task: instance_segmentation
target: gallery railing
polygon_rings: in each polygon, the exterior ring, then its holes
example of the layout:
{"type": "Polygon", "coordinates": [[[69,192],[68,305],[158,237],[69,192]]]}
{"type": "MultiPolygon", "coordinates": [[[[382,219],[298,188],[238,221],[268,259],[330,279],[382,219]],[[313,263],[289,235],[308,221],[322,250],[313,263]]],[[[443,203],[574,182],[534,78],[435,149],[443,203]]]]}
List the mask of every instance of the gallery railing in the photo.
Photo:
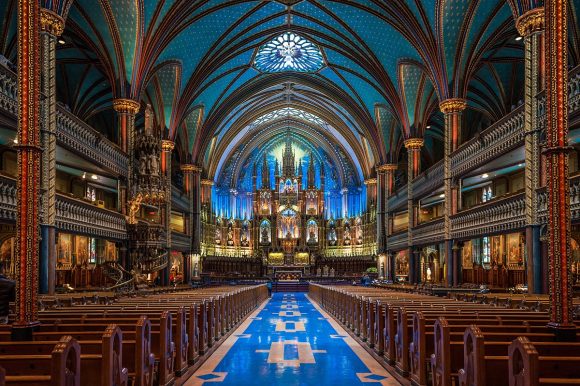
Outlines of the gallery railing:
{"type": "Polygon", "coordinates": [[[392,251],[405,249],[408,245],[408,233],[407,230],[392,234],[387,238],[387,249],[392,251]]]}
{"type": "Polygon", "coordinates": [[[420,224],[412,229],[412,241],[414,246],[426,245],[431,244],[437,244],[441,242],[444,238],[444,222],[443,218],[439,218],[434,220],[420,224]]]}
{"type": "Polygon", "coordinates": [[[471,208],[460,212],[451,217],[451,236],[455,239],[463,239],[496,233],[513,231],[521,229],[525,226],[525,203],[524,192],[495,200],[471,208]]]}
{"type": "MultiPolygon", "coordinates": [[[[127,156],[117,145],[110,141],[83,121],[78,118],[61,105],[57,105],[56,113],[57,131],[57,143],[77,152],[85,157],[117,174],[126,176],[127,172],[127,156]]],[[[17,79],[15,74],[7,68],[0,64],[0,109],[11,114],[15,117],[17,113],[17,79]]]]}
{"type": "MultiPolygon", "coordinates": [[[[59,194],[57,194],[55,206],[56,208],[56,225],[59,230],[80,233],[88,234],[99,237],[122,240],[127,238],[125,217],[121,214],[117,212],[103,208],[99,208],[91,203],[59,194]]],[[[5,176],[0,176],[0,220],[14,221],[16,218],[16,185],[15,180],[5,176]]]]}

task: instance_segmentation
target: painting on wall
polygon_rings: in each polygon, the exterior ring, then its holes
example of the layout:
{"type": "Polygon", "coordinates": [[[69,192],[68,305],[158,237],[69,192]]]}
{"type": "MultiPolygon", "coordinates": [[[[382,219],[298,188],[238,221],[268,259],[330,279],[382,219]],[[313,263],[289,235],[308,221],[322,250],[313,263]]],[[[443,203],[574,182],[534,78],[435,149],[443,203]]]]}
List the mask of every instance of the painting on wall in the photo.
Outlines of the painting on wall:
{"type": "Polygon", "coordinates": [[[473,244],[471,240],[470,241],[466,241],[463,246],[462,253],[462,265],[463,269],[472,269],[473,267],[473,244]]]}
{"type": "Polygon", "coordinates": [[[106,261],[116,261],[117,259],[117,250],[114,242],[106,241],[105,242],[105,255],[106,261]]]}
{"type": "Polygon", "coordinates": [[[495,236],[491,237],[491,249],[490,247],[491,263],[492,265],[501,264],[503,263],[504,249],[503,235],[495,236]]]}
{"type": "Polygon", "coordinates": [[[72,235],[68,234],[59,234],[58,241],[57,263],[57,267],[64,267],[72,265],[73,242],[72,235]]]}
{"type": "Polygon", "coordinates": [[[75,248],[76,264],[81,265],[87,263],[89,256],[89,248],[88,237],[84,236],[75,236],[75,248]]]}
{"type": "Polygon", "coordinates": [[[15,247],[15,237],[10,237],[4,241],[0,247],[0,263],[1,261],[0,269],[0,273],[12,279],[15,275],[15,263],[14,259],[15,247]]]}
{"type": "Polygon", "coordinates": [[[395,260],[395,270],[396,276],[408,276],[409,274],[409,263],[407,253],[407,251],[401,251],[397,253],[395,260]]]}
{"type": "Polygon", "coordinates": [[[519,233],[513,233],[507,235],[507,260],[508,264],[523,264],[523,258],[521,244],[521,238],[519,233]]]}

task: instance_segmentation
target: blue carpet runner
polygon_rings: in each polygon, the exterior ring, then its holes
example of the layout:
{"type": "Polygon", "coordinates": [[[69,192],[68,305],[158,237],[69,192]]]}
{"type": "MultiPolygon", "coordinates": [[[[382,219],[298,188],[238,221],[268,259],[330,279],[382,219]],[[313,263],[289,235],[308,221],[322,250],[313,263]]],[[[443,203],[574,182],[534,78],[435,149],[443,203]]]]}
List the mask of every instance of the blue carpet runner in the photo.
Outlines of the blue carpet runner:
{"type": "Polygon", "coordinates": [[[309,300],[304,293],[274,293],[272,299],[251,315],[213,354],[186,383],[186,385],[311,385],[317,386],[360,385],[399,385],[371,355],[355,341],[330,317],[309,300]]]}

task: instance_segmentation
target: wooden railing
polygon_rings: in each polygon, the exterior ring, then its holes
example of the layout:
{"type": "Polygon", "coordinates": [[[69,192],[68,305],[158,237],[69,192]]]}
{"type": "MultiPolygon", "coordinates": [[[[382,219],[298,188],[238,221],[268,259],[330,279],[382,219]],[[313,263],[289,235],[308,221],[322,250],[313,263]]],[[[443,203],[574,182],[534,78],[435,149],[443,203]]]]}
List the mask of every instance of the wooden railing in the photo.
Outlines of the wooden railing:
{"type": "MultiPolygon", "coordinates": [[[[110,238],[122,240],[127,238],[125,217],[118,212],[98,207],[90,203],[60,194],[56,195],[56,225],[59,230],[89,234],[106,238],[110,238]]],[[[16,184],[15,180],[4,176],[0,176],[0,220],[14,221],[16,217],[16,184]]]]}
{"type": "Polygon", "coordinates": [[[452,237],[458,239],[468,238],[488,234],[513,231],[521,229],[525,226],[525,202],[524,193],[520,193],[479,205],[463,211],[451,217],[451,221],[452,237]]]}
{"type": "MultiPolygon", "coordinates": [[[[117,145],[110,141],[97,131],[68,111],[64,107],[57,105],[56,113],[57,129],[57,143],[70,149],[117,174],[127,176],[127,156],[117,145]]],[[[16,117],[17,113],[17,83],[16,74],[0,64],[0,109],[16,117]]]]}

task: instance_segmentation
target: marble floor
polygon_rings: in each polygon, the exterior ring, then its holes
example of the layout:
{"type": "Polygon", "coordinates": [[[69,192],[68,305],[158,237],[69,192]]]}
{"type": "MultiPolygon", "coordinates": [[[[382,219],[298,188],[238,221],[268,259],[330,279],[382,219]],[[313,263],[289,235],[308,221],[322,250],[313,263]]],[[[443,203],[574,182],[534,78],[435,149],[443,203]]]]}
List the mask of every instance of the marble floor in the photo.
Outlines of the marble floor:
{"type": "Polygon", "coordinates": [[[328,386],[368,384],[373,385],[400,385],[395,379],[362,347],[351,337],[329,316],[303,293],[275,293],[272,298],[253,313],[208,359],[184,385],[210,385],[215,383],[221,385],[304,385],[328,386]]]}

